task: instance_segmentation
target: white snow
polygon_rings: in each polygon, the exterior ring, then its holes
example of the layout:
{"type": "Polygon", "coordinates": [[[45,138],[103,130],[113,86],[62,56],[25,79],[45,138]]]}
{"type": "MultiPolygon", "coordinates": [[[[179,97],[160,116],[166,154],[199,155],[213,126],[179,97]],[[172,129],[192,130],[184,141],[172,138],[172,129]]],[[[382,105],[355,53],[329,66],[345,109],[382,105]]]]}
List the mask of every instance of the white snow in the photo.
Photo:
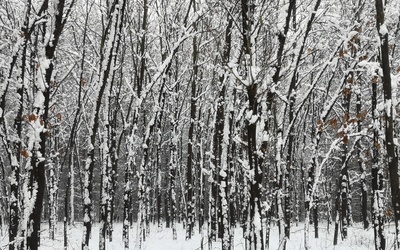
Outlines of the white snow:
{"type": "Polygon", "coordinates": [[[45,98],[42,92],[40,91],[38,91],[36,95],[34,103],[34,107],[39,108],[43,107],[45,99],[45,98]]]}
{"type": "Polygon", "coordinates": [[[388,34],[388,30],[386,25],[384,24],[383,23],[380,27],[379,32],[382,36],[386,36],[384,35],[388,34]]]}
{"type": "MultiPolygon", "coordinates": [[[[311,249],[338,250],[370,250],[374,249],[373,229],[363,230],[361,224],[355,223],[353,227],[348,228],[348,239],[344,241],[339,240],[338,246],[333,246],[333,242],[334,224],[329,225],[329,231],[326,223],[320,221],[319,236],[319,240],[313,237],[314,228],[310,225],[310,237],[309,242],[311,249]]],[[[177,224],[177,240],[172,240],[172,228],[164,228],[160,231],[156,225],[151,225],[150,234],[145,242],[142,243],[142,249],[151,250],[167,249],[168,250],[190,250],[201,249],[201,243],[203,243],[204,250],[210,249],[208,243],[206,226],[201,234],[198,233],[198,228],[195,228],[195,233],[191,240],[185,240],[186,233],[181,224],[177,224]],[[202,240],[202,234],[205,236],[202,240]]],[[[43,223],[41,227],[42,232],[41,237],[41,245],[39,249],[44,250],[63,249],[63,224],[59,222],[56,226],[55,241],[50,240],[48,236],[48,223],[43,223]]],[[[300,222],[298,226],[292,226],[290,239],[287,240],[287,249],[304,249],[304,225],[300,222]]],[[[82,223],[78,223],[68,227],[68,249],[81,249],[82,230],[84,230],[82,223]]],[[[122,239],[122,223],[116,223],[112,242],[106,241],[106,249],[111,250],[121,250],[124,246],[122,239]]],[[[238,225],[234,230],[234,241],[233,246],[235,250],[245,250],[245,243],[242,230],[238,225]]],[[[99,249],[99,234],[100,224],[94,223],[92,231],[92,236],[90,240],[89,249],[94,250],[99,249]]],[[[279,245],[279,238],[278,227],[273,227],[271,230],[269,249],[278,249],[279,245]]],[[[137,226],[135,223],[130,229],[129,249],[137,249],[137,226]]],[[[394,224],[392,221],[385,229],[384,233],[386,234],[387,246],[393,246],[394,224]]],[[[7,245],[6,228],[3,228],[3,239],[1,248],[5,249],[7,245]]],[[[222,249],[220,240],[212,244],[212,249],[222,249]]]]}
{"type": "Polygon", "coordinates": [[[358,34],[358,32],[356,31],[350,31],[348,35],[348,40],[352,39],[352,38],[358,34]]]}

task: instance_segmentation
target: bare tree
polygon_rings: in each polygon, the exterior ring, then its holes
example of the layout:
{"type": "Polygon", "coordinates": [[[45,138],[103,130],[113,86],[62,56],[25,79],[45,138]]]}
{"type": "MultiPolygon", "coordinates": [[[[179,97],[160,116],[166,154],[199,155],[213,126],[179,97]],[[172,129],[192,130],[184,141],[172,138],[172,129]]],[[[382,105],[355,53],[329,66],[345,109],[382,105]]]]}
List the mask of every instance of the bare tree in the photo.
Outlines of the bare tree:
{"type": "MultiPolygon", "coordinates": [[[[400,194],[399,185],[398,162],[398,157],[396,151],[394,140],[394,129],[393,125],[394,115],[392,99],[392,89],[391,72],[389,58],[389,36],[387,27],[385,23],[384,8],[382,0],[375,0],[376,14],[376,25],[380,40],[380,61],[383,75],[382,76],[385,106],[388,106],[385,110],[385,145],[387,152],[388,168],[390,176],[391,198],[393,208],[396,231],[396,240],[395,244],[400,248],[400,240],[399,236],[400,232],[400,194]]],[[[379,189],[379,186],[375,189],[375,190],[379,189]]],[[[379,184],[379,180],[376,180],[379,184]]]]}

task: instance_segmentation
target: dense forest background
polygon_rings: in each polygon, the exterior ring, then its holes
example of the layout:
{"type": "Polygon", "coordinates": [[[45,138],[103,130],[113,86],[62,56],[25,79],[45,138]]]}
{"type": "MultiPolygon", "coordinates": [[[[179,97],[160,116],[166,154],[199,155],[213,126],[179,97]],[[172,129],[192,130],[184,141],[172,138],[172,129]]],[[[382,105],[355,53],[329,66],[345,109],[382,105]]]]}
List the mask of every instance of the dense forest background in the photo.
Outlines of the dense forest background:
{"type": "MultiPolygon", "coordinates": [[[[338,1],[310,0],[228,0],[136,0],[1,0],[0,5],[0,201],[1,227],[8,227],[9,249],[39,249],[41,224],[49,223],[50,238],[54,238],[55,224],[64,220],[64,231],[76,222],[83,222],[82,249],[88,249],[93,223],[100,221],[100,249],[105,249],[106,241],[123,240],[125,248],[129,248],[129,230],[133,223],[138,223],[138,243],[145,241],[152,223],[171,231],[171,238],[176,240],[176,225],[184,223],[187,240],[206,229],[209,244],[220,240],[222,249],[232,249],[233,228],[242,226],[247,249],[268,249],[270,228],[279,227],[281,249],[285,249],[293,224],[304,223],[304,247],[309,250],[308,238],[318,236],[318,221],[326,221],[335,232],[334,243],[347,238],[347,228],[360,221],[365,229],[373,227],[376,249],[386,249],[384,230],[385,221],[393,219],[399,236],[400,204],[398,157],[400,126],[398,122],[400,71],[400,2],[396,0],[360,0],[338,1]],[[123,223],[123,239],[113,237],[113,223],[123,223]],[[309,236],[311,224],[315,235],[309,236]]],[[[400,247],[400,236],[395,244],[400,247]]]]}

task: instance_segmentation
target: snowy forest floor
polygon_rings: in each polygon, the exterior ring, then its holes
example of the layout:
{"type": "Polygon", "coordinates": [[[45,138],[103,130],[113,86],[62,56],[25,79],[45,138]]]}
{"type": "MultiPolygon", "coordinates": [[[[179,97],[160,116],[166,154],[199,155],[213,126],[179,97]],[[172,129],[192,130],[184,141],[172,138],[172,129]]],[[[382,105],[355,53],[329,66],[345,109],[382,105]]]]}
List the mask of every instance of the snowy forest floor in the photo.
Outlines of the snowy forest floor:
{"type": "MultiPolygon", "coordinates": [[[[318,240],[314,238],[314,232],[312,226],[310,226],[310,245],[312,249],[358,250],[374,249],[374,240],[373,229],[363,230],[362,225],[356,223],[348,229],[348,238],[343,242],[340,238],[338,245],[333,246],[333,241],[334,225],[331,225],[328,232],[326,223],[322,223],[320,227],[318,240]]],[[[185,240],[185,231],[182,225],[177,225],[177,240],[172,240],[172,230],[168,228],[159,229],[152,224],[150,234],[147,239],[143,244],[141,249],[152,250],[197,250],[201,249],[201,236],[198,232],[188,241],[185,240]]],[[[42,224],[41,243],[40,250],[63,249],[63,223],[58,223],[56,230],[56,238],[54,241],[49,239],[48,232],[48,224],[42,224]]],[[[304,249],[304,225],[300,224],[291,228],[291,237],[287,244],[287,250],[297,250],[304,249]]],[[[69,226],[68,235],[68,250],[81,249],[82,227],[82,223],[77,223],[73,226],[69,226]]],[[[120,223],[114,226],[113,242],[107,242],[106,250],[123,250],[122,233],[122,224],[120,223]]],[[[235,250],[245,250],[245,242],[242,236],[242,229],[238,226],[235,230],[234,247],[235,250]]],[[[391,223],[385,227],[385,233],[387,244],[387,249],[394,249],[394,225],[391,223]]],[[[90,249],[99,249],[99,227],[96,223],[93,228],[92,237],[90,243],[90,249]]],[[[277,227],[273,227],[271,231],[270,250],[278,249],[279,245],[279,236],[277,227]]],[[[137,227],[135,224],[130,231],[130,249],[138,249],[136,240],[137,236],[136,231],[137,227]]],[[[7,249],[8,236],[6,228],[3,228],[1,236],[1,249],[7,249]]],[[[216,250],[221,249],[221,242],[216,242],[212,244],[212,250],[216,250]]],[[[207,238],[203,239],[203,246],[205,250],[209,249],[207,238]]],[[[205,236],[207,231],[204,231],[205,236]]]]}

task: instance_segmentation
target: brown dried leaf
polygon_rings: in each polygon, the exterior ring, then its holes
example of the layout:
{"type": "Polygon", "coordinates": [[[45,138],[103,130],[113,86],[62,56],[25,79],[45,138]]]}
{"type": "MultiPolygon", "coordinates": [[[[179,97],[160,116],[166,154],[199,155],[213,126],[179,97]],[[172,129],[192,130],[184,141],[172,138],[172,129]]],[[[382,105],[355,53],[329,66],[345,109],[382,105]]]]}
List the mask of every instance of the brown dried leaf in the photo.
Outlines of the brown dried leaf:
{"type": "Polygon", "coordinates": [[[50,83],[50,87],[54,88],[58,87],[57,83],[53,80],[51,80],[50,83]]]}
{"type": "Polygon", "coordinates": [[[345,132],[342,130],[337,133],[338,138],[343,138],[345,136],[345,132]]]}
{"type": "Polygon", "coordinates": [[[20,154],[21,152],[21,154],[24,158],[28,158],[29,156],[29,152],[26,150],[21,150],[20,154]]]}
{"type": "Polygon", "coordinates": [[[337,128],[338,122],[336,118],[334,118],[330,120],[329,123],[331,126],[335,128],[336,126],[337,128]]]}
{"type": "Polygon", "coordinates": [[[348,123],[348,120],[349,122],[350,117],[349,113],[345,113],[343,117],[343,123],[348,123]]]}
{"type": "Polygon", "coordinates": [[[358,120],[354,118],[353,118],[349,120],[349,124],[350,123],[354,124],[357,123],[358,120]]]}
{"type": "Polygon", "coordinates": [[[391,218],[394,214],[392,209],[390,207],[388,208],[384,211],[384,215],[387,217],[391,218]]]}
{"type": "Polygon", "coordinates": [[[348,144],[348,136],[347,135],[343,137],[343,142],[344,144],[348,144]]]}
{"type": "Polygon", "coordinates": [[[359,61],[363,61],[368,59],[368,54],[367,54],[363,56],[361,56],[359,57],[359,61]]]}
{"type": "Polygon", "coordinates": [[[354,81],[353,77],[349,77],[347,80],[347,84],[348,83],[352,84],[354,81]]]}
{"type": "Polygon", "coordinates": [[[37,118],[35,114],[30,114],[28,118],[29,120],[29,122],[33,122],[36,121],[37,118]]]}
{"type": "Polygon", "coordinates": [[[50,131],[46,131],[44,134],[45,137],[47,138],[51,137],[51,135],[50,131]]]}
{"type": "Polygon", "coordinates": [[[323,131],[324,122],[320,119],[318,119],[316,123],[317,123],[318,130],[319,132],[323,131]]]}
{"type": "Polygon", "coordinates": [[[346,96],[350,95],[352,92],[350,88],[344,88],[342,92],[343,95],[346,96]]]}
{"type": "Polygon", "coordinates": [[[377,84],[379,79],[379,77],[378,76],[374,76],[371,81],[373,84],[377,84]]]}
{"type": "Polygon", "coordinates": [[[359,121],[364,121],[367,115],[368,111],[362,111],[361,113],[357,113],[357,115],[356,116],[359,121]]]}

